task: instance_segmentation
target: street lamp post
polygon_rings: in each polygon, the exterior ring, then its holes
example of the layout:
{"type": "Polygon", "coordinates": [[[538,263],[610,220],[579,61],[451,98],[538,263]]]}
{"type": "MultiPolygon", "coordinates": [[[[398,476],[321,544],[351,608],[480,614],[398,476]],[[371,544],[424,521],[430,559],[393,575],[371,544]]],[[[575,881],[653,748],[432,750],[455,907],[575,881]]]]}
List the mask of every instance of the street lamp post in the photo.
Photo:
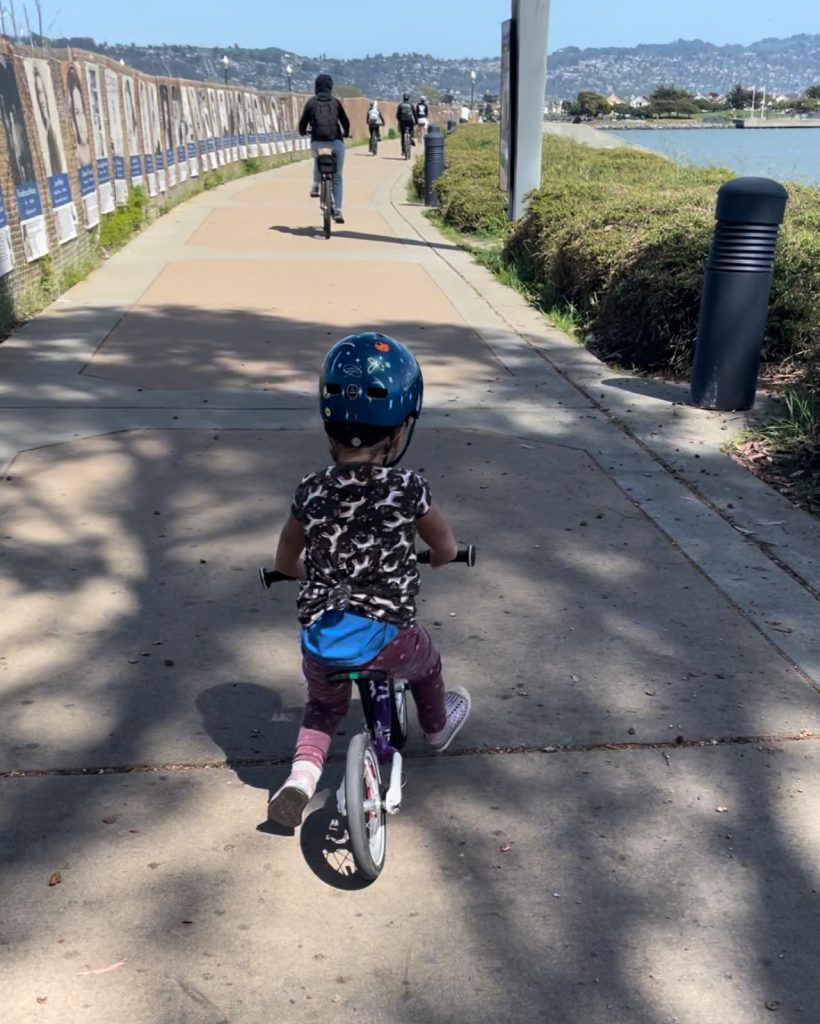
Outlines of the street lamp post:
{"type": "Polygon", "coordinates": [[[287,89],[290,94],[291,90],[291,77],[293,70],[292,66],[289,63],[286,67],[287,83],[287,89]]]}
{"type": "Polygon", "coordinates": [[[228,70],[230,62],[226,55],[222,57],[221,63],[223,67],[224,80],[226,87],[228,83],[228,70]]]}
{"type": "Polygon", "coordinates": [[[477,75],[475,69],[470,72],[471,85],[470,108],[471,115],[472,115],[474,103],[474,98],[475,84],[477,75]]]}

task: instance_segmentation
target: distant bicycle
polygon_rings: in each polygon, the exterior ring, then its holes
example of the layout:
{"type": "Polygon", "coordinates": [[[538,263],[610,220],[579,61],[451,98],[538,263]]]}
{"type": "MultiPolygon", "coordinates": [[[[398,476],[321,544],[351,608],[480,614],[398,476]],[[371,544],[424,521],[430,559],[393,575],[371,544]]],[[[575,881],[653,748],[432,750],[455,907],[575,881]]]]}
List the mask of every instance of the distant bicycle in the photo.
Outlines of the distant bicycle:
{"type": "Polygon", "coordinates": [[[412,128],[405,125],[402,130],[401,148],[404,159],[409,160],[411,156],[412,142],[412,128]]]}
{"type": "Polygon", "coordinates": [[[371,126],[370,130],[369,151],[371,155],[376,156],[378,151],[378,144],[380,140],[378,126],[371,126]]]}

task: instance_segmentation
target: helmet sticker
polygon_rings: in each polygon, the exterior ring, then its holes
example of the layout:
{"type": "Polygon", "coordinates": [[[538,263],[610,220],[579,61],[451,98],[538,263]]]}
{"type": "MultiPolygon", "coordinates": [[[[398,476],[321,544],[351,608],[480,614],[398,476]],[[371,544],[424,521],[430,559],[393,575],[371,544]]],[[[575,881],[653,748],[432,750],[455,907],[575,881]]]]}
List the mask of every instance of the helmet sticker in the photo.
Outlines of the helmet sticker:
{"type": "Polygon", "coordinates": [[[360,393],[360,387],[356,384],[348,384],[345,390],[346,395],[350,400],[354,400],[359,397],[360,393]]]}
{"type": "Polygon", "coordinates": [[[324,413],[327,418],[330,418],[332,414],[330,408],[325,406],[324,413]]]}
{"type": "Polygon", "coordinates": [[[362,369],[360,365],[348,364],[342,367],[342,371],[346,376],[355,377],[362,377],[362,369]]]}
{"type": "Polygon", "coordinates": [[[382,342],[375,343],[375,347],[378,351],[383,352],[390,352],[390,347],[388,343],[382,342]]]}
{"type": "Polygon", "coordinates": [[[367,373],[372,375],[382,370],[386,369],[386,362],[380,357],[371,356],[368,358],[367,373]]]}

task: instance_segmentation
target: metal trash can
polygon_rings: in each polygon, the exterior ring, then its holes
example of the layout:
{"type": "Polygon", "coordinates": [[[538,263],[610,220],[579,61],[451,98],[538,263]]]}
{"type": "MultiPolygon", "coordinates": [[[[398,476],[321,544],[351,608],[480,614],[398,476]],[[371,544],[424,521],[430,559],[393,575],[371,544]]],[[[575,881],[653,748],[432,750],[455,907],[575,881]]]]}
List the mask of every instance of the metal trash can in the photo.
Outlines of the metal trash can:
{"type": "Polygon", "coordinates": [[[730,411],[750,409],[754,403],[761,349],[766,325],[778,229],[783,219],[788,193],[780,183],[765,178],[749,177],[731,180],[719,188],[715,215],[717,222],[706,267],[698,333],[690,383],[691,402],[701,408],[730,411]]]}
{"type": "Polygon", "coordinates": [[[444,156],[445,139],[442,135],[437,124],[430,124],[425,137],[424,172],[424,204],[428,207],[439,208],[439,200],[434,185],[445,169],[444,156]]]}

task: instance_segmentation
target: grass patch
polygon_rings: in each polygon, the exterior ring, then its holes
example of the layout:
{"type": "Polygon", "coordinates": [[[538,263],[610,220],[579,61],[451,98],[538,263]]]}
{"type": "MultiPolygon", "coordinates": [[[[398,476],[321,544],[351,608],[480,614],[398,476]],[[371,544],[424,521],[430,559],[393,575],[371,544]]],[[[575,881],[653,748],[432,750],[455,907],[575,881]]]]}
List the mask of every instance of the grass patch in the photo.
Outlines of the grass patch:
{"type": "Polygon", "coordinates": [[[134,237],[148,221],[149,199],[143,187],[137,186],[130,191],[126,205],[117,208],[110,213],[101,216],[97,237],[101,248],[107,252],[119,249],[134,237]]]}
{"type": "Polygon", "coordinates": [[[783,394],[784,414],[768,420],[756,430],[743,434],[729,446],[728,450],[752,471],[800,506],[816,515],[820,515],[820,399],[814,392],[794,390],[783,394]]]}

